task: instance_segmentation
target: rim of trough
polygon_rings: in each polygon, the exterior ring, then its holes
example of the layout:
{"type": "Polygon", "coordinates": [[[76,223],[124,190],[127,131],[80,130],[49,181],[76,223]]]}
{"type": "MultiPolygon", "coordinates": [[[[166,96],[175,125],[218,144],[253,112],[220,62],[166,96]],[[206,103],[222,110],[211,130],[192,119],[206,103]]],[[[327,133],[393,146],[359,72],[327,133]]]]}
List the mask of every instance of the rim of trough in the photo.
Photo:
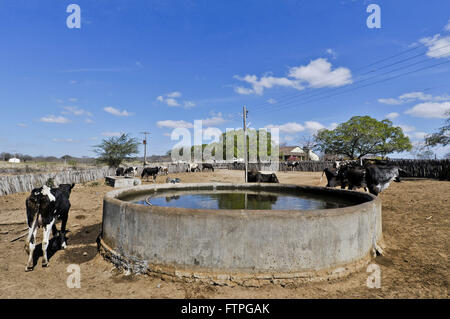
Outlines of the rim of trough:
{"type": "Polygon", "coordinates": [[[356,213],[373,205],[381,205],[381,199],[373,194],[356,191],[314,186],[286,184],[260,183],[243,184],[223,183],[192,183],[178,184],[164,183],[166,184],[146,185],[125,188],[109,192],[104,196],[104,200],[122,207],[129,207],[136,211],[147,213],[155,213],[175,215],[190,215],[201,216],[206,215],[211,216],[211,214],[236,218],[241,217],[247,218],[252,217],[257,218],[263,216],[278,217],[292,217],[296,215],[307,217],[324,217],[356,213]],[[149,206],[125,201],[117,198],[119,197],[157,189],[171,190],[184,189],[194,190],[202,187],[210,187],[214,189],[218,187],[231,187],[235,189],[255,188],[270,191],[270,188],[288,188],[292,190],[308,190],[314,192],[324,192],[335,195],[344,194],[350,197],[355,197],[368,200],[359,204],[338,208],[307,210],[267,210],[225,209],[196,209],[179,207],[149,206]]]}

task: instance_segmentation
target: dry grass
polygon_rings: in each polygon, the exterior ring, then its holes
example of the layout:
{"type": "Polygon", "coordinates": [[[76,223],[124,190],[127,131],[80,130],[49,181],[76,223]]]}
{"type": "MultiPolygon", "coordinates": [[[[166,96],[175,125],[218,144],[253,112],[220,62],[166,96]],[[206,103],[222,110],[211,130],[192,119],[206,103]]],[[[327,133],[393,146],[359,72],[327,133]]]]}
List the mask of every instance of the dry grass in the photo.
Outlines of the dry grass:
{"type": "MultiPolygon", "coordinates": [[[[127,276],[117,271],[97,254],[96,239],[101,229],[103,195],[110,189],[102,182],[76,186],[71,197],[72,206],[68,226],[70,230],[67,251],[57,251],[50,261],[51,266],[48,270],[38,266],[32,273],[25,273],[24,269],[27,256],[23,249],[23,241],[9,243],[11,239],[19,235],[25,227],[23,223],[25,219],[24,193],[0,197],[0,298],[194,298],[448,298],[449,217],[450,207],[450,183],[431,180],[412,180],[394,184],[380,195],[383,203],[383,232],[387,248],[384,256],[378,257],[373,261],[381,267],[382,289],[368,289],[366,283],[368,274],[363,270],[344,279],[327,282],[284,287],[274,285],[259,288],[225,287],[167,282],[146,276],[127,276]],[[66,285],[67,275],[67,266],[74,263],[81,266],[82,289],[68,289],[66,285]]],[[[186,173],[170,175],[181,178],[182,182],[243,182],[243,173],[238,171],[219,170],[214,173],[186,173]]],[[[318,185],[320,180],[320,173],[278,172],[280,183],[318,185]]],[[[166,176],[159,176],[157,182],[165,182],[166,176]]]]}

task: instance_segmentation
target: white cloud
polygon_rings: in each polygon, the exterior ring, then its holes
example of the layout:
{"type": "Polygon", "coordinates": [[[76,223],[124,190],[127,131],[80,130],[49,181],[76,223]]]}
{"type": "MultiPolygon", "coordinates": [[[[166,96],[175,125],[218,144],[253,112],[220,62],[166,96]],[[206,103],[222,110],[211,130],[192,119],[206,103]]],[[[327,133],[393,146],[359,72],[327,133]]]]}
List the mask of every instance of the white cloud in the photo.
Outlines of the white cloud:
{"type": "Polygon", "coordinates": [[[326,53],[332,56],[333,59],[336,59],[337,57],[337,53],[332,49],[330,48],[326,50],[326,53]]]}
{"type": "Polygon", "coordinates": [[[165,98],[165,103],[169,106],[177,106],[181,105],[177,102],[178,101],[172,98],[167,98],[166,100],[165,98]]]}
{"type": "Polygon", "coordinates": [[[296,80],[289,79],[285,77],[264,76],[258,79],[257,75],[248,75],[241,77],[235,74],[234,78],[240,81],[249,83],[252,87],[251,89],[238,86],[239,87],[235,87],[235,92],[240,94],[247,95],[252,94],[263,95],[264,89],[268,89],[276,86],[291,87],[301,91],[304,87],[296,80]]]}
{"type": "Polygon", "coordinates": [[[108,132],[103,132],[102,135],[106,137],[119,137],[124,133],[118,132],[114,132],[106,131],[108,132]]]}
{"type": "Polygon", "coordinates": [[[311,132],[313,133],[325,128],[325,126],[318,122],[314,121],[306,121],[305,124],[305,128],[311,132]]]}
{"type": "Polygon", "coordinates": [[[184,104],[185,107],[188,108],[194,107],[196,104],[194,102],[190,101],[185,101],[184,104]]]}
{"type": "MultiPolygon", "coordinates": [[[[426,37],[419,40],[420,43],[424,44],[428,48],[427,55],[431,58],[445,58],[450,57],[450,35],[441,36],[441,34],[436,34],[431,37],[426,37]]],[[[446,32],[450,31],[450,19],[444,28],[446,32]]]]}
{"type": "Polygon", "coordinates": [[[75,102],[79,100],[76,98],[69,98],[70,103],[71,102],[75,102]]]}
{"type": "Polygon", "coordinates": [[[88,116],[92,116],[92,113],[85,110],[81,109],[76,106],[65,106],[64,108],[65,112],[64,110],[63,114],[72,114],[78,116],[84,115],[88,116]]]}
{"type": "Polygon", "coordinates": [[[64,124],[69,122],[70,121],[66,118],[61,116],[50,115],[45,117],[40,118],[40,120],[41,122],[50,123],[64,124]]]}
{"type": "Polygon", "coordinates": [[[227,122],[220,114],[219,116],[217,116],[205,119],[202,120],[202,125],[207,126],[216,126],[224,123],[227,122]]]}
{"type": "Polygon", "coordinates": [[[309,86],[314,88],[329,87],[339,87],[353,82],[351,72],[348,68],[340,67],[332,70],[332,66],[330,62],[323,58],[319,58],[310,62],[308,65],[304,66],[296,67],[292,67],[289,72],[289,76],[302,81],[308,82],[309,86]]]}
{"type": "Polygon", "coordinates": [[[55,138],[51,140],[56,143],[77,143],[81,142],[79,140],[75,140],[70,138],[64,139],[59,138],[55,138]]]}
{"type": "Polygon", "coordinates": [[[330,124],[329,129],[332,130],[336,129],[337,128],[339,124],[335,122],[334,122],[330,124]]]}
{"type": "Polygon", "coordinates": [[[275,128],[279,128],[280,132],[283,133],[288,133],[292,134],[302,132],[306,130],[307,130],[311,133],[314,133],[322,129],[334,129],[339,125],[336,123],[331,123],[329,127],[327,127],[320,123],[316,121],[305,121],[303,125],[295,122],[291,122],[280,125],[275,125],[271,124],[264,127],[268,129],[275,128]]]}
{"type": "Polygon", "coordinates": [[[17,126],[24,128],[28,127],[29,126],[23,123],[18,123],[17,126]]]}
{"type": "Polygon", "coordinates": [[[404,100],[418,100],[427,101],[433,99],[433,96],[429,94],[426,94],[422,92],[409,92],[411,93],[406,93],[400,96],[399,99],[404,100]]]}
{"type": "Polygon", "coordinates": [[[237,87],[235,87],[235,92],[242,95],[249,95],[255,93],[255,91],[253,89],[241,87],[239,86],[237,87]]]}
{"type": "Polygon", "coordinates": [[[194,102],[190,101],[183,101],[183,103],[182,103],[178,100],[182,95],[182,93],[178,91],[174,91],[166,94],[165,95],[161,95],[156,98],[157,101],[165,104],[168,106],[173,107],[177,107],[182,105],[186,108],[190,108],[195,106],[196,105],[194,102]]]}
{"type": "Polygon", "coordinates": [[[275,99],[271,98],[266,101],[271,104],[276,104],[277,102],[275,99]]]}
{"type": "Polygon", "coordinates": [[[125,110],[121,111],[120,110],[113,107],[105,107],[103,110],[106,112],[116,116],[131,116],[134,114],[129,112],[125,110]]]}
{"type": "Polygon", "coordinates": [[[95,122],[92,120],[93,119],[88,118],[86,120],[85,118],[85,123],[86,123],[90,124],[95,122]]]}
{"type": "Polygon", "coordinates": [[[405,101],[403,101],[393,98],[382,98],[378,99],[378,102],[385,104],[392,105],[397,105],[405,103],[405,101]]]}
{"type": "Polygon", "coordinates": [[[434,103],[436,102],[426,102],[415,105],[413,108],[406,110],[405,113],[415,117],[424,118],[446,118],[445,113],[450,110],[450,102],[434,103]]]}
{"type": "Polygon", "coordinates": [[[170,98],[178,98],[182,96],[182,94],[180,92],[176,91],[174,92],[168,93],[166,96],[170,98]]]}
{"type": "Polygon", "coordinates": [[[295,137],[290,135],[286,135],[280,139],[283,141],[288,142],[289,142],[293,141],[295,138],[295,137]]]}
{"type": "MultiPolygon", "coordinates": [[[[177,121],[171,120],[165,120],[163,121],[159,121],[157,122],[157,126],[161,128],[172,128],[170,129],[179,128],[187,128],[189,129],[194,127],[193,123],[182,120],[177,121]]],[[[204,127],[217,126],[222,124],[228,121],[229,120],[224,119],[222,115],[223,114],[219,112],[218,114],[213,116],[210,118],[202,119],[202,126],[204,127]]]]}
{"type": "Polygon", "coordinates": [[[414,102],[415,101],[445,101],[450,100],[450,96],[445,94],[446,95],[438,96],[433,96],[430,94],[426,94],[422,92],[410,92],[401,95],[397,98],[382,98],[378,99],[378,102],[385,104],[392,105],[398,105],[406,103],[414,102]]]}
{"type": "Polygon", "coordinates": [[[279,125],[275,125],[271,124],[264,127],[268,129],[274,128],[278,128],[281,133],[296,133],[301,132],[305,130],[305,127],[302,125],[298,123],[294,122],[290,122],[285,124],[279,125]]]}
{"type": "Polygon", "coordinates": [[[392,120],[398,117],[399,115],[400,114],[396,112],[392,112],[387,114],[384,116],[388,119],[392,120]]]}
{"type": "Polygon", "coordinates": [[[415,127],[414,126],[402,125],[396,125],[396,126],[401,128],[404,133],[408,133],[414,131],[415,129],[415,127]]]}
{"type": "Polygon", "coordinates": [[[171,129],[180,128],[193,128],[193,124],[185,121],[184,120],[176,121],[170,120],[167,120],[163,121],[159,121],[157,122],[157,126],[161,128],[173,128],[171,129]]]}

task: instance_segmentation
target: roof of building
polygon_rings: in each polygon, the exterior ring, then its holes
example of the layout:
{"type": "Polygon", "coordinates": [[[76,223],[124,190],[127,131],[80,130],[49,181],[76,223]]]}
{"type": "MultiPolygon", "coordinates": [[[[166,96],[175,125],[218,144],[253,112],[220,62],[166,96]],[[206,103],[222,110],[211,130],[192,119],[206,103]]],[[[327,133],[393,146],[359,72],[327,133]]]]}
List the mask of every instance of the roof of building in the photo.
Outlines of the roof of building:
{"type": "Polygon", "coordinates": [[[282,146],[280,147],[279,148],[279,152],[285,155],[301,155],[306,153],[299,147],[297,146],[282,146]]]}

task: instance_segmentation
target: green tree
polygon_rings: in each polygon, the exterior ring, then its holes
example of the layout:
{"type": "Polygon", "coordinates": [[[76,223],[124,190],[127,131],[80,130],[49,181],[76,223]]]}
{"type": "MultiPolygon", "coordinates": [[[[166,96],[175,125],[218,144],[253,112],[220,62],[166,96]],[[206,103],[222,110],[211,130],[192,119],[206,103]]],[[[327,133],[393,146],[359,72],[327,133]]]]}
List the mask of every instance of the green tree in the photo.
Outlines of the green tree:
{"type": "Polygon", "coordinates": [[[315,137],[317,144],[317,148],[327,154],[333,154],[344,155],[352,159],[360,158],[366,155],[380,155],[384,157],[388,154],[395,152],[410,151],[412,147],[410,140],[403,132],[400,127],[395,127],[391,121],[387,119],[379,121],[369,116],[354,116],[349,121],[340,124],[333,130],[324,129],[319,131],[315,137]]]}
{"type": "Polygon", "coordinates": [[[98,154],[99,156],[97,160],[102,163],[106,163],[110,167],[118,168],[124,160],[130,159],[131,156],[139,153],[138,148],[140,143],[136,138],[132,138],[127,134],[123,134],[119,137],[111,137],[104,139],[99,145],[95,146],[94,152],[98,154]]]}
{"type": "Polygon", "coordinates": [[[447,117],[446,121],[444,126],[440,128],[438,132],[434,133],[430,136],[429,136],[425,139],[426,145],[431,146],[439,146],[437,145],[447,146],[450,142],[450,110],[445,113],[447,117]]]}

